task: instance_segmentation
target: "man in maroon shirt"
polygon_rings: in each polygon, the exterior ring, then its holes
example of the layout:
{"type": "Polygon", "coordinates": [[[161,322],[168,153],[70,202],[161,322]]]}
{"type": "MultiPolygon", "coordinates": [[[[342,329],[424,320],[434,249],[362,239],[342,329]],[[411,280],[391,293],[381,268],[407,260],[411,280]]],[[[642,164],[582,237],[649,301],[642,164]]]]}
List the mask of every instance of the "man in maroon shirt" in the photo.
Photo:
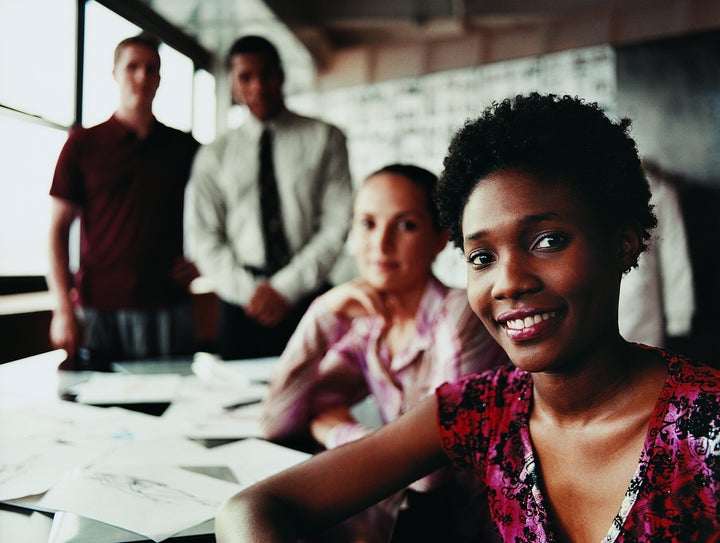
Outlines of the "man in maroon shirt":
{"type": "Polygon", "coordinates": [[[183,258],[183,210],[185,186],[198,144],[191,135],[166,126],[156,120],[152,112],[152,104],[160,82],[159,42],[153,37],[142,34],[122,41],[116,48],[113,74],[120,91],[120,106],[108,121],[93,127],[72,129],[58,160],[51,188],[50,265],[48,283],[57,300],[49,332],[52,345],[67,350],[69,360],[76,360],[81,367],[103,368],[109,361],[192,353],[194,346],[194,333],[188,285],[198,273],[193,264],[183,258]],[[76,217],[80,218],[80,264],[73,280],[70,272],[68,243],[70,227],[76,217]]]}

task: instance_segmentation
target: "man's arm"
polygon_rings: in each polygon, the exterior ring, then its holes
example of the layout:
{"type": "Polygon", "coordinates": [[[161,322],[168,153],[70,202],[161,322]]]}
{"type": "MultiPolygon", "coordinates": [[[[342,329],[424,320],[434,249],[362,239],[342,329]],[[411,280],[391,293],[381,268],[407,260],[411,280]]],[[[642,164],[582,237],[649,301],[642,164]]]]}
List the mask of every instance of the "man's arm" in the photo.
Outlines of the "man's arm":
{"type": "Polygon", "coordinates": [[[53,347],[65,349],[68,354],[68,358],[72,359],[79,345],[80,339],[80,328],[76,319],[71,296],[72,284],[71,274],[69,268],[69,233],[72,223],[79,213],[79,209],[77,205],[69,201],[53,196],[51,206],[51,213],[49,239],[49,273],[47,277],[48,286],[55,299],[55,304],[50,329],[50,340],[53,347]]]}
{"type": "Polygon", "coordinates": [[[222,156],[221,149],[210,146],[204,146],[197,151],[186,193],[185,206],[185,229],[186,251],[199,269],[202,275],[210,278],[214,289],[220,298],[228,302],[243,306],[248,303],[256,287],[256,280],[236,260],[225,225],[227,211],[224,194],[218,185],[217,178],[220,172],[222,156]]]}

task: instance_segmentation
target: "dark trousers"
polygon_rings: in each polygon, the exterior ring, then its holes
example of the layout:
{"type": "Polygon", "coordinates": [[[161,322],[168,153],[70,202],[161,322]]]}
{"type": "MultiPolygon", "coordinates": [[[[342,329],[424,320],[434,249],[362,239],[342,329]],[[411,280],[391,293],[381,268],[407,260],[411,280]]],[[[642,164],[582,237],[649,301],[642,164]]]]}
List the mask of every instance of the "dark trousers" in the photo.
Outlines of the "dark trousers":
{"type": "Polygon", "coordinates": [[[218,348],[218,354],[225,360],[268,357],[280,355],[310,304],[316,297],[329,289],[331,285],[323,285],[321,288],[302,299],[292,307],[284,320],[276,326],[267,327],[247,316],[241,306],[221,301],[220,308],[218,348]]]}
{"type": "Polygon", "coordinates": [[[78,317],[83,327],[83,340],[74,360],[74,369],[81,370],[110,371],[112,361],[124,361],[183,356],[190,356],[194,353],[196,341],[194,320],[191,303],[188,299],[167,307],[153,310],[101,310],[83,307],[77,309],[78,317]]]}

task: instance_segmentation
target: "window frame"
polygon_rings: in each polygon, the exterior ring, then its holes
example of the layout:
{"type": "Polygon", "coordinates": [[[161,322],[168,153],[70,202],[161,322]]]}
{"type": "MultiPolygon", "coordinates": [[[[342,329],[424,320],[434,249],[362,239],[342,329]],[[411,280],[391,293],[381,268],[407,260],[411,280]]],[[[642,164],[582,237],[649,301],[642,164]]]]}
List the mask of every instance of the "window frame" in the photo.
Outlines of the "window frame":
{"type": "MultiPolygon", "coordinates": [[[[189,58],[193,64],[193,75],[202,70],[214,73],[212,68],[216,63],[215,55],[204,47],[192,37],[165,19],[140,0],[80,0],[76,0],[75,58],[73,121],[71,125],[65,126],[28,111],[17,109],[7,104],[0,103],[0,115],[9,116],[22,122],[36,123],[68,132],[73,126],[80,125],[83,117],[83,80],[85,51],[86,3],[93,1],[107,8],[140,28],[157,36],[163,43],[189,58]]],[[[0,295],[17,294],[46,291],[48,287],[44,275],[0,275],[0,295]]],[[[195,123],[192,115],[191,123],[195,123]]]]}

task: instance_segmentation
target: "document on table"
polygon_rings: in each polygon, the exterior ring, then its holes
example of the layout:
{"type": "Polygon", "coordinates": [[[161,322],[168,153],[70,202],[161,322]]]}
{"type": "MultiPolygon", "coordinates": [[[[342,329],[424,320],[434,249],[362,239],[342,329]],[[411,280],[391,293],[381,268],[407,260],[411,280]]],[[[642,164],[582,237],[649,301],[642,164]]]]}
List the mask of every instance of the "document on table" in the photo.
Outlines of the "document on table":
{"type": "MultiPolygon", "coordinates": [[[[142,535],[98,521],[67,512],[57,512],[52,520],[49,536],[43,540],[52,543],[144,543],[149,540],[142,535]]],[[[209,520],[173,535],[174,538],[208,535],[214,533],[214,519],[209,520]]]]}
{"type": "Polygon", "coordinates": [[[127,536],[126,530],[159,541],[174,536],[212,533],[214,516],[220,504],[236,492],[306,459],[311,455],[257,439],[247,439],[242,441],[208,449],[206,454],[197,458],[205,465],[192,465],[192,450],[184,469],[155,466],[100,465],[56,486],[41,500],[43,505],[59,510],[50,543],[74,543],[78,534],[98,533],[92,543],[111,543],[135,541],[127,536]],[[237,485],[197,473],[222,474],[223,479],[236,479],[237,485]],[[91,519],[117,527],[105,530],[91,519]],[[148,507],[152,507],[153,515],[147,515],[148,507]],[[229,470],[232,475],[223,474],[229,470]]]}
{"type": "Polygon", "coordinates": [[[76,401],[87,404],[100,405],[143,403],[169,403],[174,399],[180,386],[182,377],[176,374],[139,375],[96,372],[92,375],[88,381],[74,386],[71,390],[77,395],[76,401]]]}
{"type": "Polygon", "coordinates": [[[220,504],[241,489],[239,485],[174,467],[136,465],[88,469],[54,486],[41,501],[41,505],[53,509],[70,512],[134,532],[156,541],[162,541],[183,530],[190,528],[213,518],[220,504]]]}
{"type": "Polygon", "coordinates": [[[310,457],[310,454],[285,447],[264,440],[250,438],[209,449],[211,456],[215,463],[228,466],[232,471],[239,484],[244,488],[302,462],[310,457]]]}
{"type": "Polygon", "coordinates": [[[163,414],[161,419],[169,422],[179,427],[184,436],[191,439],[240,439],[250,437],[261,437],[263,433],[260,424],[260,404],[256,403],[230,410],[218,405],[193,403],[189,402],[175,402],[163,414]]]}
{"type": "MultiPolygon", "coordinates": [[[[3,444],[0,448],[0,501],[8,501],[44,492],[63,478],[67,472],[82,469],[102,459],[112,458],[115,449],[129,443],[144,443],[146,439],[158,440],[175,436],[177,440],[182,439],[173,424],[155,417],[118,408],[105,409],[59,401],[55,404],[41,408],[29,408],[0,411],[0,432],[3,444]]],[[[165,464],[172,454],[167,451],[179,452],[185,450],[176,444],[164,451],[165,464]]],[[[151,457],[148,446],[138,458],[145,462],[151,457]]],[[[183,440],[189,444],[205,450],[196,444],[183,440]]],[[[127,453],[123,458],[131,458],[127,453]]]]}
{"type": "Polygon", "coordinates": [[[42,493],[60,481],[71,470],[89,465],[107,451],[107,444],[99,443],[92,447],[87,444],[81,447],[39,438],[18,441],[9,441],[0,448],[0,502],[42,493]]]}

